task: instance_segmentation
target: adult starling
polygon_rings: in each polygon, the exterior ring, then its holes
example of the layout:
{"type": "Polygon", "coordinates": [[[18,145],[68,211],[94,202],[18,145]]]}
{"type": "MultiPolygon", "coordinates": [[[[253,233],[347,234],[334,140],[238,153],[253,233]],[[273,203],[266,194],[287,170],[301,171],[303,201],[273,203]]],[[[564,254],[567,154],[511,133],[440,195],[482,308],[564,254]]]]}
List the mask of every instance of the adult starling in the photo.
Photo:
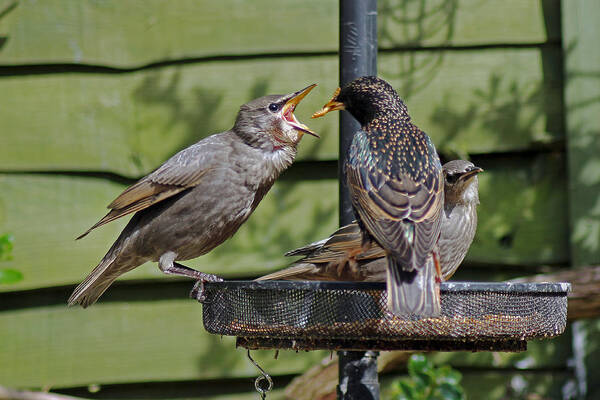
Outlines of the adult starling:
{"type": "Polygon", "coordinates": [[[131,213],[135,214],[99,264],[75,290],[68,300],[69,306],[78,303],[84,307],[92,305],[117,277],[148,261],[158,261],[159,267],[164,273],[187,276],[202,282],[221,279],[214,275],[206,274],[181,265],[174,261],[191,259],[207,253],[233,235],[247,219],[282,172],[292,164],[297,152],[296,147],[304,133],[319,137],[295,118],[293,113],[297,104],[317,85],[313,84],[297,92],[285,95],[272,95],[259,98],[241,106],[232,130],[210,136],[177,153],[157,169],[128,188],[108,206],[111,211],[78,239],[97,227],[131,213]]]}
{"type": "Polygon", "coordinates": [[[331,111],[345,109],[361,124],[361,128],[355,133],[344,166],[353,207],[361,227],[365,232],[366,241],[372,238],[385,250],[387,262],[387,279],[388,307],[394,314],[406,316],[414,315],[421,318],[439,316],[441,309],[439,290],[441,273],[435,247],[441,228],[443,201],[443,184],[442,167],[434,145],[428,135],[412,123],[406,106],[391,85],[379,78],[369,76],[356,79],[335,92],[331,100],[312,117],[320,117],[331,111]]]}
{"type": "MultiPolygon", "coordinates": [[[[356,221],[341,228],[329,237],[287,253],[286,256],[305,256],[288,267],[259,278],[256,280],[313,280],[336,281],[385,281],[387,264],[384,250],[375,242],[370,242],[366,252],[362,247],[362,234],[356,221]]],[[[442,224],[438,246],[443,281],[450,279],[466,255],[474,237],[477,225],[477,207],[479,203],[477,174],[484,171],[467,160],[454,160],[443,165],[444,181],[444,211],[442,215],[442,224]]]]}

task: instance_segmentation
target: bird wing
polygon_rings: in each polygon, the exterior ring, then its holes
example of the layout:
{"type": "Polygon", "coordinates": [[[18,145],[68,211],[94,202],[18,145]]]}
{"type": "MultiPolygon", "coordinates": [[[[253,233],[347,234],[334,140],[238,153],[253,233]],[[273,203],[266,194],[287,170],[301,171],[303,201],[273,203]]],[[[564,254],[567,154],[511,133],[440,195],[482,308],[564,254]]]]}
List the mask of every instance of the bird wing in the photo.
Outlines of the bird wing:
{"type": "Polygon", "coordinates": [[[302,255],[306,257],[300,261],[308,263],[331,263],[338,264],[347,261],[349,257],[358,260],[364,260],[382,257],[386,254],[377,243],[371,241],[365,245],[362,231],[356,221],[342,227],[335,232],[328,238],[289,252],[285,256],[293,256],[302,255]]]}
{"type": "Polygon", "coordinates": [[[214,135],[179,152],[168,160],[157,169],[128,188],[107,206],[111,210],[99,221],[76,239],[81,239],[94,229],[107,223],[129,214],[145,209],[157,203],[173,196],[185,190],[198,185],[202,180],[206,173],[215,168],[214,154],[218,152],[219,142],[212,137],[220,135],[214,135]]]}
{"type": "Polygon", "coordinates": [[[347,177],[353,204],[367,230],[382,247],[388,251],[394,253],[395,257],[411,270],[417,266],[424,265],[438,238],[441,227],[441,214],[443,202],[443,185],[441,168],[420,180],[415,180],[407,174],[397,171],[393,174],[386,175],[375,166],[351,160],[346,167],[347,177]]]}

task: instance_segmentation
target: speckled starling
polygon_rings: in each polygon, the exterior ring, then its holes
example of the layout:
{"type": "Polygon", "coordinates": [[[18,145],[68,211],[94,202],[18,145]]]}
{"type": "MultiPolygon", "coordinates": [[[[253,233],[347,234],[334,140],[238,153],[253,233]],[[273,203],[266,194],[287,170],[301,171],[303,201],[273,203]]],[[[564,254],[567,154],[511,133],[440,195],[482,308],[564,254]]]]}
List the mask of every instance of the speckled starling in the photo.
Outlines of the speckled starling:
{"type": "Polygon", "coordinates": [[[79,303],[83,308],[93,304],[117,277],[148,261],[157,261],[161,270],[168,274],[188,276],[201,282],[221,279],[214,275],[206,274],[181,265],[175,261],[191,259],[207,253],[233,235],[247,219],[282,172],[292,164],[297,152],[296,147],[304,133],[318,136],[296,119],[293,113],[297,104],[317,85],[312,85],[300,91],[285,95],[272,95],[259,98],[241,106],[232,130],[210,136],[177,153],[157,169],[128,188],[109,205],[110,212],[78,239],[97,227],[131,213],[135,214],[99,264],[75,290],[68,301],[69,305],[79,303]]]}
{"type": "MultiPolygon", "coordinates": [[[[260,280],[313,280],[336,281],[361,281],[382,282],[386,280],[387,263],[384,250],[375,242],[370,242],[366,251],[362,246],[362,235],[358,223],[354,222],[341,228],[328,238],[286,253],[286,256],[305,256],[288,267],[257,279],[260,280]]],[[[450,279],[466,255],[474,237],[477,225],[477,206],[479,202],[477,173],[484,171],[467,160],[454,160],[443,165],[444,181],[444,211],[442,215],[442,225],[438,243],[442,280],[450,279]]]]}
{"type": "Polygon", "coordinates": [[[356,79],[335,92],[331,100],[312,117],[320,117],[331,111],[346,109],[362,126],[354,135],[344,166],[353,207],[367,239],[373,239],[385,250],[387,262],[387,285],[388,307],[392,313],[403,316],[432,317],[440,315],[441,309],[439,290],[441,273],[435,248],[441,228],[443,199],[443,184],[442,167],[434,145],[429,136],[412,122],[406,106],[390,84],[379,78],[367,76],[356,79]]]}

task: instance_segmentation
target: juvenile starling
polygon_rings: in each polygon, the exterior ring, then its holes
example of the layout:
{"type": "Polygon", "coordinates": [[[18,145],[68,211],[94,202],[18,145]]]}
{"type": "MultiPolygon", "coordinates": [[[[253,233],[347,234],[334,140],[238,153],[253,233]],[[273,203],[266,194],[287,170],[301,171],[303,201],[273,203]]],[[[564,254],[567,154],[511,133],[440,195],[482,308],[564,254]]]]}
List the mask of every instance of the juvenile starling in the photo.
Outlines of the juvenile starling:
{"type": "Polygon", "coordinates": [[[127,189],[108,206],[111,211],[78,239],[97,227],[131,213],[135,214],[99,264],[75,290],[68,301],[69,306],[78,303],[84,307],[92,305],[117,277],[148,261],[156,261],[164,273],[187,276],[202,282],[221,279],[214,275],[206,274],[181,265],[174,261],[191,259],[207,253],[233,235],[247,219],[282,172],[292,164],[297,152],[296,147],[304,133],[319,137],[295,118],[293,113],[297,104],[317,85],[311,85],[304,89],[287,95],[271,95],[256,99],[240,107],[234,126],[231,130],[210,136],[177,153],[157,169],[127,189]]]}
{"type": "Polygon", "coordinates": [[[439,316],[441,309],[439,291],[441,276],[438,257],[435,249],[441,227],[443,204],[443,184],[442,167],[434,145],[428,135],[412,123],[406,106],[391,85],[379,78],[367,76],[356,79],[335,92],[331,100],[312,117],[320,117],[331,111],[346,109],[362,126],[355,134],[344,165],[352,203],[362,230],[366,232],[364,242],[373,239],[385,250],[387,262],[387,283],[388,307],[394,314],[406,316],[414,315],[421,318],[439,316]]]}
{"type": "MultiPolygon", "coordinates": [[[[258,280],[313,280],[336,281],[385,281],[387,264],[384,251],[376,242],[371,242],[366,252],[362,247],[362,235],[358,223],[354,222],[341,228],[328,238],[310,244],[301,248],[288,252],[285,256],[305,256],[290,266],[257,279],[258,280]]],[[[477,225],[477,207],[479,203],[477,174],[484,171],[467,160],[454,160],[443,165],[444,181],[444,211],[442,215],[442,225],[438,245],[438,249],[443,281],[450,279],[466,255],[474,237],[477,225]]]]}

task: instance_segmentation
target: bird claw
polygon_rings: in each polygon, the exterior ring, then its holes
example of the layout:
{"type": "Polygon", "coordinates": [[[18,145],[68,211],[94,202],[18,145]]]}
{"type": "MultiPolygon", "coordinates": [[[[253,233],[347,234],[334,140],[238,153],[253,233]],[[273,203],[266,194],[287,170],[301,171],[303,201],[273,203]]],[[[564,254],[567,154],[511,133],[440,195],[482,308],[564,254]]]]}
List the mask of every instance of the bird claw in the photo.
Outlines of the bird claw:
{"type": "Polygon", "coordinates": [[[221,277],[211,274],[204,274],[200,279],[196,281],[190,293],[189,297],[195,299],[202,304],[206,299],[204,283],[209,282],[220,282],[225,281],[221,277]]]}

